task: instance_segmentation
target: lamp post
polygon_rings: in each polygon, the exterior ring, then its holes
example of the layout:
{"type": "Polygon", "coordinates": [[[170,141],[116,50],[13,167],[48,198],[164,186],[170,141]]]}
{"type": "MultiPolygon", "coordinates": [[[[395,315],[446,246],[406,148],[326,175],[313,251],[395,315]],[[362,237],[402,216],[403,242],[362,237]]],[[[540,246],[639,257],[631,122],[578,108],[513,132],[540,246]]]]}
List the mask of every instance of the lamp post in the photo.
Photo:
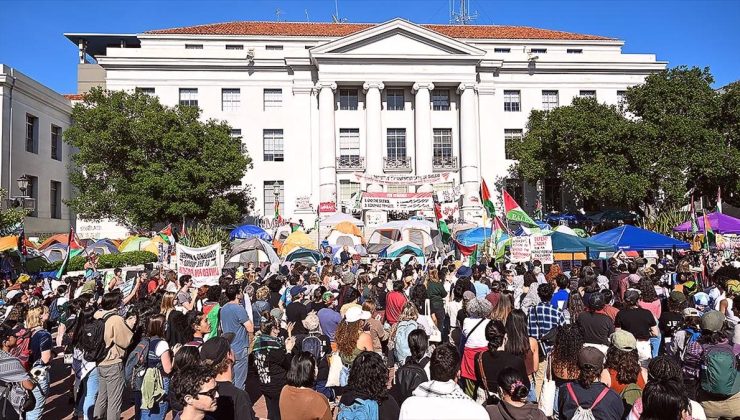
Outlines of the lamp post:
{"type": "Polygon", "coordinates": [[[537,209],[540,214],[539,215],[539,219],[542,220],[543,216],[543,207],[542,196],[544,188],[543,187],[543,183],[541,179],[536,181],[536,188],[538,195],[538,209],[537,209]]]}
{"type": "Polygon", "coordinates": [[[275,221],[277,224],[277,220],[279,216],[279,206],[280,186],[278,182],[276,180],[273,185],[274,206],[275,212],[275,221]]]}
{"type": "Polygon", "coordinates": [[[24,174],[16,180],[18,188],[22,195],[13,199],[15,200],[19,200],[21,209],[23,209],[23,216],[21,220],[21,233],[19,236],[19,243],[18,245],[21,256],[21,264],[25,272],[25,229],[24,225],[26,213],[26,209],[25,202],[28,197],[26,194],[29,184],[29,179],[26,174],[24,174]]]}
{"type": "Polygon", "coordinates": [[[26,192],[28,188],[29,180],[26,174],[25,174],[16,180],[18,188],[22,195],[22,196],[17,198],[26,198],[26,192]]]}

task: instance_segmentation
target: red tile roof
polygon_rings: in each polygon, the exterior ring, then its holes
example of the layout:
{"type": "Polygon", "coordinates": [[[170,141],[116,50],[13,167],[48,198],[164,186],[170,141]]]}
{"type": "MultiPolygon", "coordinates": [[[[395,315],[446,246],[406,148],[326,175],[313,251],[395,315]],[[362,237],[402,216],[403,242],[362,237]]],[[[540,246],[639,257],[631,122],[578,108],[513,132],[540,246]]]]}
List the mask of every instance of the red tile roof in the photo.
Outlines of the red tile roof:
{"type": "MultiPolygon", "coordinates": [[[[178,34],[201,35],[252,35],[341,37],[349,35],[379,24],[355,23],[320,23],[236,21],[229,22],[147,31],[146,34],[178,34]]],[[[443,25],[427,24],[422,26],[426,28],[454,38],[485,39],[541,39],[564,40],[608,40],[614,38],[560,31],[519,26],[489,25],[443,25]]]]}
{"type": "Polygon", "coordinates": [[[64,94],[63,96],[67,99],[71,101],[80,101],[84,100],[84,94],[64,94]]]}

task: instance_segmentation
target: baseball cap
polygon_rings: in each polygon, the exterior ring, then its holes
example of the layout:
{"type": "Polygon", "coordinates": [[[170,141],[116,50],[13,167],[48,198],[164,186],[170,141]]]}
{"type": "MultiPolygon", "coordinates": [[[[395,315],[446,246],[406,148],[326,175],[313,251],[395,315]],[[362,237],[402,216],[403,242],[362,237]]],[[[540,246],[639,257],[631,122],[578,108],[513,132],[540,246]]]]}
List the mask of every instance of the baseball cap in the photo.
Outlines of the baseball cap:
{"type": "Polygon", "coordinates": [[[599,371],[603,369],[604,358],[604,354],[599,350],[593,347],[584,347],[579,351],[578,356],[578,366],[581,368],[587,367],[587,366],[595,368],[599,371]]]}
{"type": "Polygon", "coordinates": [[[212,366],[219,364],[228,354],[231,349],[231,343],[234,338],[234,333],[228,334],[228,333],[221,336],[214,337],[204,342],[200,349],[200,359],[204,364],[212,366]]]}
{"type": "Polygon", "coordinates": [[[291,297],[294,297],[300,294],[300,293],[304,293],[307,290],[306,287],[302,286],[295,286],[291,288],[290,293],[291,297]]]}
{"type": "Polygon", "coordinates": [[[465,266],[461,266],[457,271],[456,273],[456,277],[459,278],[471,277],[472,275],[472,269],[469,267],[465,266]]]}
{"type": "Polygon", "coordinates": [[[697,309],[692,307],[688,307],[683,310],[683,317],[700,317],[701,315],[700,311],[697,309]]]}
{"type": "Polygon", "coordinates": [[[636,349],[637,342],[633,334],[625,330],[620,329],[611,334],[610,339],[610,344],[616,348],[622,351],[631,351],[636,349]]]}
{"type": "Polygon", "coordinates": [[[677,291],[671,291],[669,295],[670,302],[671,301],[675,303],[678,304],[685,302],[687,300],[685,295],[681,292],[677,291]]]}
{"type": "Polygon", "coordinates": [[[706,331],[716,332],[721,330],[724,324],[725,320],[725,315],[718,311],[711,310],[704,313],[701,319],[701,326],[702,330],[708,330],[706,331]]]}
{"type": "Polygon", "coordinates": [[[352,306],[346,311],[345,315],[345,319],[348,323],[355,322],[361,320],[368,320],[371,316],[370,312],[362,310],[361,306],[352,306]]]}
{"type": "Polygon", "coordinates": [[[283,311],[281,309],[277,308],[273,308],[270,312],[270,315],[278,320],[282,320],[283,315],[283,311]]]}
{"type": "Polygon", "coordinates": [[[727,292],[728,295],[732,295],[735,296],[740,295],[740,280],[731,279],[726,282],[725,288],[727,292]]]}
{"type": "Polygon", "coordinates": [[[695,294],[694,294],[693,298],[696,305],[707,306],[709,303],[709,296],[707,293],[703,292],[699,292],[695,294]]]}

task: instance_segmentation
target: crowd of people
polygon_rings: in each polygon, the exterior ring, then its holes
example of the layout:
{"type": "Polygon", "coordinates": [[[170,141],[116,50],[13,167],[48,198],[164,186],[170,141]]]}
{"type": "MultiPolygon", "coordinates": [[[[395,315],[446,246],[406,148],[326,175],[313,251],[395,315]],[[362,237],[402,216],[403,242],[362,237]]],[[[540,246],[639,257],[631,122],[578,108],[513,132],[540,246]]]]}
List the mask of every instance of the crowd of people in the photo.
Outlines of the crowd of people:
{"type": "Polygon", "coordinates": [[[358,260],[325,258],[313,267],[298,263],[248,265],[223,271],[217,285],[195,285],[192,277],[161,269],[142,271],[127,281],[119,268],[108,277],[91,262],[83,275],[59,280],[4,276],[0,309],[0,418],[43,419],[51,383],[65,378],[50,378],[50,363],[62,359],[74,381],[69,398],[78,419],[119,419],[126,404],[133,404],[136,419],[164,419],[170,412],[173,419],[256,419],[254,404],[264,397],[267,418],[289,420],[328,419],[585,419],[728,419],[740,417],[740,325],[740,256],[712,254],[701,260],[689,255],[651,259],[618,257],[605,261],[587,261],[564,270],[558,264],[495,264],[484,259],[472,265],[448,258],[419,265],[416,260],[358,260]]]}

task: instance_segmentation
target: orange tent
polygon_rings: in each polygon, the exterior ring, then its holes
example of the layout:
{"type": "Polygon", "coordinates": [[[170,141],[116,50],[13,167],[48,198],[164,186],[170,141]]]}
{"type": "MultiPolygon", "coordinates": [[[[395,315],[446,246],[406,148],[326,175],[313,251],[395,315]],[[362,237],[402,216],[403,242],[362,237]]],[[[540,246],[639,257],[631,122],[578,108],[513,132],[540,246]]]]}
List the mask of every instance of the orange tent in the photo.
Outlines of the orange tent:
{"type": "Polygon", "coordinates": [[[336,225],[333,229],[340,232],[353,235],[355,236],[362,237],[363,235],[360,229],[353,223],[348,221],[344,221],[336,225]]]}
{"type": "MultiPolygon", "coordinates": [[[[1,238],[0,239],[0,252],[10,250],[17,250],[18,246],[18,236],[6,236],[1,238]]],[[[25,244],[27,248],[37,248],[32,242],[25,238],[25,244]]]]}
{"type": "Polygon", "coordinates": [[[61,233],[50,236],[38,246],[38,250],[43,250],[52,245],[58,243],[66,244],[69,238],[69,234],[61,233]]]}

